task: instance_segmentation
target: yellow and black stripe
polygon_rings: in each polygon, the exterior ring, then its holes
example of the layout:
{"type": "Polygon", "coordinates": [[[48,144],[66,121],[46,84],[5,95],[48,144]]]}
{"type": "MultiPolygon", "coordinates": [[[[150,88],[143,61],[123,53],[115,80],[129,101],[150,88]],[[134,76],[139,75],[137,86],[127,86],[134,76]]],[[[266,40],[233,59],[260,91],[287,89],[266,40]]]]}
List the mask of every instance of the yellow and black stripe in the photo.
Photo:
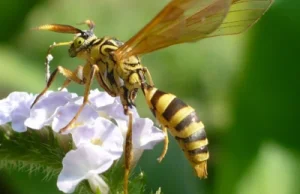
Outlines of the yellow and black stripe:
{"type": "Polygon", "coordinates": [[[208,142],[204,128],[203,123],[199,119],[194,109],[172,94],[163,92],[152,86],[145,84],[142,88],[148,104],[152,112],[159,122],[170,130],[171,134],[175,137],[186,156],[195,170],[198,177],[203,178],[207,178],[207,161],[209,157],[208,147],[207,149],[208,142]]]}

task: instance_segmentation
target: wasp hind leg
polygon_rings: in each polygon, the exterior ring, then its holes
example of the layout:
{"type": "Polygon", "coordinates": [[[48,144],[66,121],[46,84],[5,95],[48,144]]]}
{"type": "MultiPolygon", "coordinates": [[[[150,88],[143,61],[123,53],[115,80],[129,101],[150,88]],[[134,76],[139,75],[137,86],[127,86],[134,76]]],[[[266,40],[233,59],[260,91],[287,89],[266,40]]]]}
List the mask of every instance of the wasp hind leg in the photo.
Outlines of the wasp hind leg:
{"type": "Polygon", "coordinates": [[[132,132],[133,120],[133,116],[132,112],[128,110],[128,106],[124,106],[124,113],[129,116],[128,129],[126,134],[125,147],[125,155],[124,153],[125,158],[125,162],[124,179],[124,194],[128,194],[128,186],[130,170],[133,158],[132,143],[132,132]]]}
{"type": "Polygon", "coordinates": [[[157,158],[158,162],[161,162],[165,156],[167,152],[168,148],[168,145],[169,141],[167,128],[164,126],[163,125],[162,129],[165,135],[164,143],[164,147],[162,152],[159,158],[157,158]]]}
{"type": "MultiPolygon", "coordinates": [[[[164,143],[164,147],[162,152],[159,158],[157,158],[158,162],[161,162],[165,156],[167,152],[168,148],[169,139],[168,136],[167,128],[164,126],[162,126],[162,131],[164,132],[165,136],[164,143]]],[[[154,83],[153,82],[152,77],[149,71],[145,66],[143,69],[143,73],[144,73],[147,80],[148,80],[149,84],[145,84],[152,87],[154,87],[154,83]]],[[[143,79],[144,79],[144,76],[140,75],[140,78],[143,79]]],[[[145,87],[144,89],[142,85],[142,89],[145,90],[145,87]]]]}
{"type": "Polygon", "coordinates": [[[45,93],[49,88],[52,84],[57,75],[57,73],[60,73],[69,80],[73,81],[79,84],[84,84],[82,80],[73,72],[72,71],[65,68],[61,66],[58,66],[52,73],[49,78],[49,80],[47,82],[46,86],[43,90],[36,98],[32,104],[31,107],[32,108],[45,93]]]}
{"type": "Polygon", "coordinates": [[[136,90],[134,89],[129,91],[125,86],[120,86],[120,96],[121,102],[123,106],[125,116],[126,115],[128,115],[129,119],[128,124],[128,129],[126,134],[125,145],[124,162],[125,160],[124,179],[124,194],[128,194],[128,187],[130,171],[131,169],[134,157],[133,154],[132,136],[133,122],[133,112],[128,109],[133,107],[131,106],[134,106],[133,102],[135,98],[136,94],[136,90]]]}
{"type": "Polygon", "coordinates": [[[143,67],[143,71],[148,81],[149,85],[153,87],[154,85],[151,74],[150,73],[148,69],[149,68],[143,67]]]}

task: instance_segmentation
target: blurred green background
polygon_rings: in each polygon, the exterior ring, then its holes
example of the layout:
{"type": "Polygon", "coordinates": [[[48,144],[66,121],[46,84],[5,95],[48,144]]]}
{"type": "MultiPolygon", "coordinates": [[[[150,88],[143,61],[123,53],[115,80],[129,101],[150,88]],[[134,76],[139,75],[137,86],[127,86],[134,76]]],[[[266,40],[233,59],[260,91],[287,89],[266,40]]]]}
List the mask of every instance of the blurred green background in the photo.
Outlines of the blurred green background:
{"type": "MultiPolygon", "coordinates": [[[[300,194],[299,178],[300,170],[300,129],[299,125],[300,99],[300,63],[298,58],[300,50],[300,0],[277,0],[270,9],[255,26],[245,33],[235,36],[220,37],[204,40],[198,43],[178,45],[143,56],[143,64],[149,68],[157,87],[164,91],[173,93],[195,108],[205,124],[210,143],[209,178],[203,181],[196,178],[192,169],[174,140],[170,141],[169,150],[166,157],[160,165],[156,162],[163,145],[156,146],[155,150],[145,152],[136,170],[138,172],[142,169],[147,176],[147,184],[149,191],[162,187],[162,191],[167,194],[300,194]]],[[[133,35],[144,25],[166,4],[168,0],[32,0],[25,1],[11,0],[0,2],[0,20],[1,24],[0,37],[0,97],[4,98],[12,91],[40,92],[44,86],[44,59],[48,46],[54,42],[73,40],[71,35],[32,31],[29,28],[48,23],[60,23],[73,25],[86,19],[93,19],[96,25],[95,33],[99,36],[110,35],[125,41],[133,35]]],[[[50,180],[44,180],[44,175],[37,172],[28,176],[26,170],[22,172],[2,170],[0,172],[0,193],[27,194],[50,194],[60,193],[56,187],[56,177],[50,180]]],[[[67,48],[59,48],[53,51],[52,71],[58,64],[73,69],[84,61],[68,58],[67,48]]],[[[153,118],[147,107],[141,92],[137,102],[140,115],[153,118]]],[[[70,90],[83,94],[83,87],[72,84],[70,90]]],[[[51,89],[57,89],[64,79],[60,77],[51,89]]]]}

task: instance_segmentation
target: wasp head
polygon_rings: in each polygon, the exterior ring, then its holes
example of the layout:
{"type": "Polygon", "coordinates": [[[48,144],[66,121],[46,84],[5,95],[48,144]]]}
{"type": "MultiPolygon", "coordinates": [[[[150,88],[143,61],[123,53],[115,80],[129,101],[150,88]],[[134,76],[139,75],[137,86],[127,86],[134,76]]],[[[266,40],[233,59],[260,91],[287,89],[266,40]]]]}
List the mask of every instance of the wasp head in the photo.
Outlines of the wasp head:
{"type": "Polygon", "coordinates": [[[94,35],[94,34],[92,30],[87,30],[79,33],[75,38],[68,51],[69,51],[69,56],[72,57],[86,57],[88,53],[88,51],[92,45],[93,41],[98,38],[94,35]]]}
{"type": "Polygon", "coordinates": [[[92,42],[96,39],[96,37],[93,32],[93,30],[95,26],[94,22],[90,20],[87,20],[78,24],[87,24],[89,28],[89,30],[81,30],[72,26],[68,25],[58,24],[48,24],[40,26],[36,28],[33,29],[36,30],[44,30],[57,32],[62,33],[76,34],[74,41],[70,43],[71,45],[69,49],[69,56],[72,57],[86,57],[87,53],[86,51],[88,51],[90,47],[92,42]]]}

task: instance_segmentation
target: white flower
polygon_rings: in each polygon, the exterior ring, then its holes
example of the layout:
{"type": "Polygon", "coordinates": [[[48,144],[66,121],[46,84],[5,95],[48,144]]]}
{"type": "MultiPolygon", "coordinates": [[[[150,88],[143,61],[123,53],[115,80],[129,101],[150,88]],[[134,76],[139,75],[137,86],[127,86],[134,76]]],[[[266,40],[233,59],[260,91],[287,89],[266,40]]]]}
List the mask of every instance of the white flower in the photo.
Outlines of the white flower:
{"type": "Polygon", "coordinates": [[[87,125],[81,126],[73,130],[72,134],[74,143],[75,143],[76,147],[80,147],[82,145],[87,143],[91,143],[102,147],[109,152],[114,160],[120,158],[122,154],[123,150],[123,145],[124,139],[121,133],[121,132],[115,124],[109,120],[106,119],[101,117],[98,117],[93,125],[87,125]]]}
{"type": "MultiPolygon", "coordinates": [[[[102,116],[107,117],[110,119],[113,119],[118,125],[121,131],[123,136],[125,137],[128,129],[128,122],[129,116],[124,114],[124,110],[123,106],[120,101],[120,98],[118,97],[116,98],[115,98],[113,103],[108,105],[97,108],[97,110],[102,116]]],[[[133,115],[133,119],[135,118],[139,118],[138,112],[137,111],[135,107],[134,107],[129,110],[131,111],[133,115]]]]}
{"type": "Polygon", "coordinates": [[[20,102],[18,106],[13,110],[11,114],[12,120],[11,119],[12,125],[12,129],[13,127],[14,131],[20,132],[24,132],[28,129],[27,128],[24,124],[25,120],[27,119],[30,114],[30,107],[34,99],[33,98],[27,101],[24,101],[20,102]]]}
{"type": "MultiPolygon", "coordinates": [[[[72,193],[80,182],[85,179],[94,179],[95,177],[109,169],[113,163],[113,159],[112,159],[110,154],[105,150],[102,147],[91,144],[84,144],[77,149],[69,151],[66,155],[63,160],[63,168],[61,172],[58,177],[57,185],[60,190],[66,193],[72,193]]],[[[101,192],[101,188],[100,189],[101,192]]]]}
{"type": "Polygon", "coordinates": [[[66,104],[72,99],[74,95],[65,91],[62,91],[58,92],[54,92],[49,94],[48,96],[41,99],[34,105],[30,111],[30,117],[25,120],[25,125],[33,129],[40,129],[47,125],[50,125],[54,116],[53,114],[54,114],[57,108],[66,104]]]}
{"type": "MultiPolygon", "coordinates": [[[[63,168],[58,178],[57,185],[60,190],[66,193],[73,192],[78,184],[85,179],[89,181],[91,188],[95,191],[99,189],[102,194],[109,193],[109,188],[103,179],[101,174],[110,168],[115,160],[119,159],[123,155],[124,138],[128,129],[128,122],[129,116],[124,114],[123,106],[120,101],[120,98],[114,98],[105,93],[98,90],[94,90],[90,92],[88,104],[82,110],[77,119],[66,133],[71,132],[74,144],[74,150],[69,151],[63,159],[63,168]]],[[[26,126],[34,129],[40,129],[46,126],[52,126],[53,131],[57,132],[68,124],[77,112],[79,108],[82,104],[83,98],[64,91],[58,92],[48,92],[30,109],[34,97],[25,93],[12,94],[7,98],[0,101],[0,124],[11,122],[15,131],[26,131],[26,126]]],[[[129,109],[133,116],[132,137],[134,158],[133,163],[137,162],[144,149],[152,149],[156,144],[164,139],[165,135],[161,130],[154,126],[152,121],[149,119],[140,118],[135,107],[129,109]]]]}
{"type": "MultiPolygon", "coordinates": [[[[55,132],[57,132],[68,124],[75,115],[79,109],[81,105],[70,102],[64,106],[58,107],[53,115],[52,128],[55,132]]],[[[72,126],[68,129],[67,133],[74,127],[80,126],[81,125],[86,126],[86,125],[94,123],[95,119],[100,116],[97,113],[89,104],[85,105],[82,111],[72,126]]]]}
{"type": "Polygon", "coordinates": [[[93,90],[91,90],[89,96],[89,102],[96,108],[98,108],[106,106],[114,103],[115,99],[115,98],[110,96],[109,94],[105,92],[101,92],[97,89],[93,90]]]}
{"type": "Polygon", "coordinates": [[[146,118],[147,119],[141,118],[135,118],[135,120],[133,124],[133,132],[132,136],[133,140],[133,148],[138,149],[148,150],[149,149],[153,149],[154,146],[161,141],[164,140],[165,136],[163,132],[158,128],[154,126],[153,127],[153,123],[150,119],[146,118]]]}
{"type": "Polygon", "coordinates": [[[26,126],[24,126],[24,122],[25,120],[29,115],[30,106],[33,101],[35,97],[31,94],[30,94],[23,92],[12,92],[7,98],[0,101],[0,125],[10,122],[12,122],[12,129],[18,132],[22,132],[26,131],[26,126]]]}
{"type": "Polygon", "coordinates": [[[100,190],[101,194],[109,194],[109,187],[105,181],[104,181],[102,176],[96,175],[89,177],[88,180],[88,181],[92,191],[95,193],[99,193],[100,190]]]}
{"type": "MultiPolygon", "coordinates": [[[[125,115],[124,112],[123,105],[122,105],[119,97],[115,97],[113,103],[109,104],[105,106],[98,107],[98,109],[97,110],[106,114],[112,118],[116,120],[128,120],[128,115],[125,115]]],[[[135,107],[134,107],[129,110],[132,112],[134,118],[139,118],[138,112],[137,111],[135,107]]]]}
{"type": "Polygon", "coordinates": [[[11,113],[13,109],[13,108],[10,103],[7,99],[2,99],[0,102],[0,124],[2,125],[11,121],[11,113]]]}

